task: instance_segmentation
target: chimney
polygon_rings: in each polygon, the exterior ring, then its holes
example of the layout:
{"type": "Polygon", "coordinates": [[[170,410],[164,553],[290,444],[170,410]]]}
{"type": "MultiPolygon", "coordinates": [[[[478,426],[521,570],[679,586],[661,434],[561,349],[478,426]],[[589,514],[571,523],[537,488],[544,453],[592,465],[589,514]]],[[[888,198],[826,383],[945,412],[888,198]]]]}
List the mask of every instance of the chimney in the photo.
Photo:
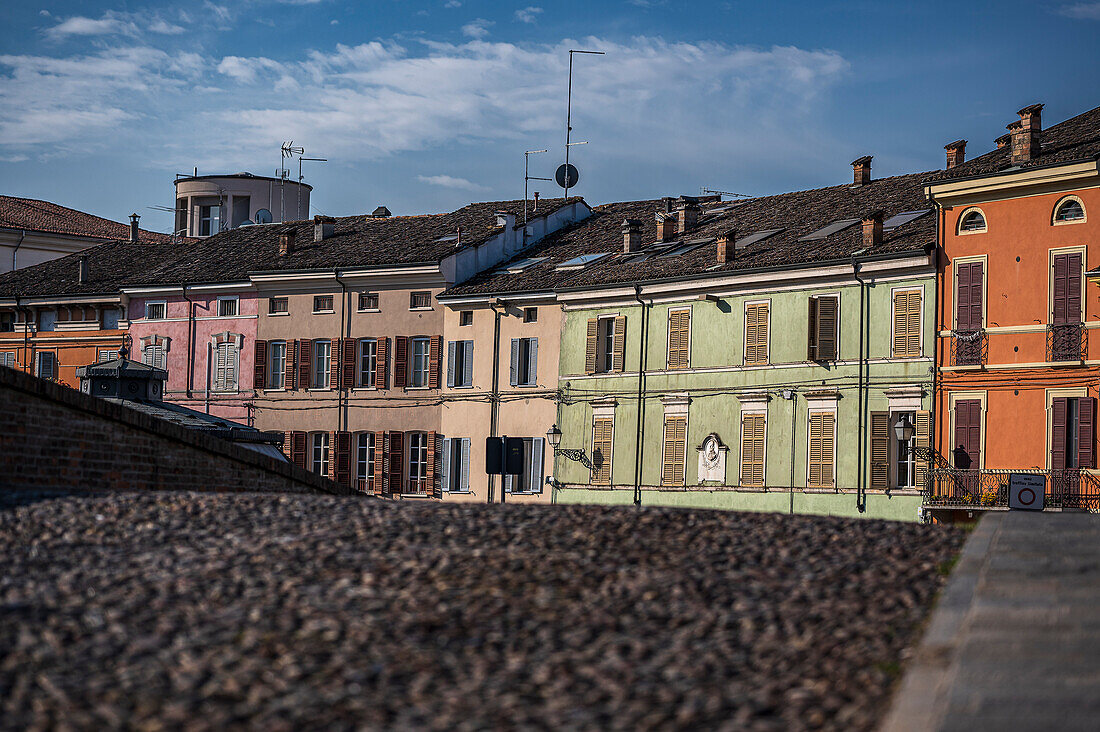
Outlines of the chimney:
{"type": "Polygon", "coordinates": [[[677,217],[675,213],[671,213],[658,211],[655,216],[657,229],[657,242],[661,243],[673,240],[675,237],[677,217]]]}
{"type": "Polygon", "coordinates": [[[860,158],[852,162],[853,170],[853,186],[861,186],[871,182],[871,162],[873,156],[868,155],[860,158]]]}
{"type": "Polygon", "coordinates": [[[319,215],[314,216],[314,242],[319,243],[326,239],[331,237],[334,233],[335,223],[334,217],[319,215]]]}
{"type": "Polygon", "coordinates": [[[734,261],[735,255],[737,233],[736,229],[731,229],[717,237],[717,263],[722,264],[734,261]]]}
{"type": "Polygon", "coordinates": [[[862,243],[864,248],[870,248],[882,244],[883,232],[883,222],[884,212],[881,210],[875,210],[862,219],[862,243]]]}
{"type": "Polygon", "coordinates": [[[295,247],[296,230],[292,228],[287,228],[284,232],[279,235],[279,256],[286,256],[294,251],[295,247]]]}
{"type": "Polygon", "coordinates": [[[538,206],[540,193],[537,190],[534,194],[534,203],[533,212],[538,212],[538,206]]]}
{"type": "Polygon", "coordinates": [[[995,143],[998,149],[1002,149],[1006,147],[1011,139],[1011,135],[1007,133],[995,139],[995,143]]]}
{"type": "Polygon", "coordinates": [[[675,210],[674,205],[674,198],[666,196],[662,198],[662,205],[664,213],[671,213],[675,210]]]}
{"type": "Polygon", "coordinates": [[[130,226],[129,241],[134,242],[139,241],[139,225],[140,216],[135,212],[130,215],[130,226]]]}
{"type": "Polygon", "coordinates": [[[678,217],[678,233],[681,235],[692,229],[697,225],[699,216],[701,209],[694,197],[681,196],[677,209],[678,217]]]}
{"type": "Polygon", "coordinates": [[[391,212],[387,207],[383,206],[379,206],[372,212],[371,217],[376,218],[387,218],[391,216],[391,212]]]}
{"type": "Polygon", "coordinates": [[[1019,110],[1020,121],[1011,123],[1008,127],[1011,138],[1011,159],[1014,164],[1026,163],[1040,155],[1041,112],[1044,105],[1040,104],[1034,104],[1019,110]]]}
{"type": "Polygon", "coordinates": [[[79,260],[78,277],[78,283],[83,284],[88,282],[89,278],[89,260],[88,255],[85,254],[80,256],[79,260]]]}
{"type": "Polygon", "coordinates": [[[638,219],[627,219],[622,222],[622,232],[624,236],[624,245],[623,249],[624,253],[629,253],[638,251],[642,245],[642,234],[641,230],[642,224],[638,219]]]}
{"type": "Polygon", "coordinates": [[[946,169],[949,170],[964,162],[965,158],[965,148],[968,141],[960,139],[945,146],[946,156],[946,169]]]}

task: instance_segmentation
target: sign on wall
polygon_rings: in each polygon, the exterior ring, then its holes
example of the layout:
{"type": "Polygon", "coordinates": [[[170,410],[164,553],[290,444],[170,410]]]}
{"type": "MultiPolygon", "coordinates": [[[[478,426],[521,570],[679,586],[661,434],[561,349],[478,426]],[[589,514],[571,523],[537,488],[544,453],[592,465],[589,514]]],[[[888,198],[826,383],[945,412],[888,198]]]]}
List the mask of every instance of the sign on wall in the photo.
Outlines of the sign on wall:
{"type": "Polygon", "coordinates": [[[1022,473],[1012,473],[1009,480],[1009,509],[1034,510],[1042,511],[1044,507],[1046,477],[1041,475],[1022,473]]]}

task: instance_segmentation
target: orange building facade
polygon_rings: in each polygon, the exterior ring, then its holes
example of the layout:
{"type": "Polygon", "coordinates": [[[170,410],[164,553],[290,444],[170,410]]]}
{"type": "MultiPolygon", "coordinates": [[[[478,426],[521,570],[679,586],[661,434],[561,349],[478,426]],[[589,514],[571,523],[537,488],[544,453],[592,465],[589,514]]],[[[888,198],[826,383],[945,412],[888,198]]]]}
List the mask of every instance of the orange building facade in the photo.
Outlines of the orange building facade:
{"type": "MultiPolygon", "coordinates": [[[[949,173],[927,190],[938,209],[941,250],[938,258],[937,349],[934,445],[952,467],[976,471],[957,499],[981,506],[1002,505],[1006,481],[977,477],[977,471],[1014,470],[1048,471],[1048,506],[1059,489],[1060,471],[1074,471],[1073,490],[1078,492],[1097,467],[1096,421],[1100,363],[1100,300],[1095,275],[1100,263],[1100,175],[1097,158],[1060,154],[1058,143],[1075,144],[1053,128],[1044,136],[1039,123],[1040,104],[1024,109],[994,152],[965,164],[953,165],[952,152],[961,156],[965,141],[948,146],[949,173]]],[[[1091,136],[1098,137],[1094,121],[1091,136]]]]}

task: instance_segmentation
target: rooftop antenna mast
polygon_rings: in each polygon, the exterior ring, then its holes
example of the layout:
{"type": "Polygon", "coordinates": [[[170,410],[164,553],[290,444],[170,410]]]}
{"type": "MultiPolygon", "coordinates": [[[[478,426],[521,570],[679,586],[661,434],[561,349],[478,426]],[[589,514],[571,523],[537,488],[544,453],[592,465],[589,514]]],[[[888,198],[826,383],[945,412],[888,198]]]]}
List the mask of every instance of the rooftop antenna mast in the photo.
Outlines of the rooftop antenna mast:
{"type": "Polygon", "coordinates": [[[738,193],[712,189],[704,186],[700,189],[702,195],[712,195],[716,194],[720,196],[724,195],[726,196],[746,198],[753,198],[754,196],[747,194],[738,193]]]}
{"type": "Polygon", "coordinates": [[[321,158],[303,157],[299,156],[298,197],[296,210],[297,212],[296,220],[302,220],[301,213],[301,192],[303,180],[302,167],[302,161],[308,161],[327,162],[327,159],[321,158]]]}
{"type": "MultiPolygon", "coordinates": [[[[553,179],[542,177],[535,177],[529,176],[529,156],[532,154],[547,153],[548,149],[540,149],[538,150],[531,150],[525,151],[525,171],[524,202],[524,224],[526,225],[528,221],[528,182],[531,180],[536,180],[549,181],[553,179]]],[[[527,233],[525,227],[524,232],[524,238],[526,238],[527,233]]]]}
{"type": "Polygon", "coordinates": [[[569,161],[569,154],[571,130],[571,91],[573,59],[573,54],[605,55],[604,52],[593,51],[589,50],[579,50],[569,49],[569,66],[567,92],[567,121],[565,155],[565,159],[564,182],[563,186],[565,190],[564,197],[568,199],[568,192],[571,184],[576,182],[571,180],[569,161]]]}
{"type": "Polygon", "coordinates": [[[285,161],[292,158],[295,154],[300,155],[304,153],[304,148],[300,146],[294,146],[292,139],[291,141],[284,141],[281,146],[281,154],[280,167],[278,172],[280,181],[280,221],[285,221],[285,216],[284,195],[285,181],[290,173],[286,168],[285,161]]]}

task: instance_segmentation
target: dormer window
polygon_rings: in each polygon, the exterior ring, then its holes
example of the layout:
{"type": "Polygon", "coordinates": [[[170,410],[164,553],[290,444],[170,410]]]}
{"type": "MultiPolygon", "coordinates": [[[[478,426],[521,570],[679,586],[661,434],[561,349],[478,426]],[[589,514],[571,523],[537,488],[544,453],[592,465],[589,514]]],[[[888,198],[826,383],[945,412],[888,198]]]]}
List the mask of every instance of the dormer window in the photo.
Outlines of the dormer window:
{"type": "Polygon", "coordinates": [[[986,220],[983,213],[977,209],[972,209],[966,212],[960,217],[959,230],[959,234],[968,234],[985,232],[987,228],[986,220]]]}
{"type": "Polygon", "coordinates": [[[1077,197],[1068,197],[1062,200],[1055,208],[1054,224],[1084,222],[1086,217],[1085,211],[1081,202],[1077,197]]]}

